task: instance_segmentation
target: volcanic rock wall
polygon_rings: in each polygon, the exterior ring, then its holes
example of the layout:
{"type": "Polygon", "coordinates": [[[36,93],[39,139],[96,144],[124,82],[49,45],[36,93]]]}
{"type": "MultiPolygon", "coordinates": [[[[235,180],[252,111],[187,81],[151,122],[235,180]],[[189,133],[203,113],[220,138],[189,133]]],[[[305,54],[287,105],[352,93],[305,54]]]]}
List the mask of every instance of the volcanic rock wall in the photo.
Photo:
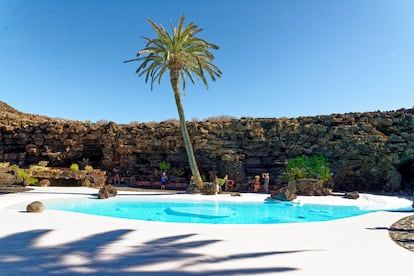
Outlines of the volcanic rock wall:
{"type": "MultiPolygon", "coordinates": [[[[238,183],[245,183],[257,174],[268,171],[271,176],[271,184],[281,185],[281,173],[291,158],[302,155],[322,154],[330,161],[335,189],[342,190],[377,191],[395,191],[414,188],[414,109],[403,109],[391,112],[380,112],[337,114],[322,116],[291,118],[263,118],[259,119],[247,118],[227,120],[214,120],[188,123],[189,131],[193,141],[195,153],[201,173],[209,177],[215,174],[222,176],[227,174],[238,183]]],[[[49,166],[68,167],[71,163],[86,164],[112,172],[116,171],[123,175],[135,175],[138,180],[159,180],[159,162],[166,161],[171,162],[170,180],[187,181],[190,172],[178,122],[172,121],[156,123],[120,125],[112,122],[97,124],[59,119],[21,113],[0,101],[0,161],[7,161],[25,166],[44,160],[49,161],[49,166]]]]}

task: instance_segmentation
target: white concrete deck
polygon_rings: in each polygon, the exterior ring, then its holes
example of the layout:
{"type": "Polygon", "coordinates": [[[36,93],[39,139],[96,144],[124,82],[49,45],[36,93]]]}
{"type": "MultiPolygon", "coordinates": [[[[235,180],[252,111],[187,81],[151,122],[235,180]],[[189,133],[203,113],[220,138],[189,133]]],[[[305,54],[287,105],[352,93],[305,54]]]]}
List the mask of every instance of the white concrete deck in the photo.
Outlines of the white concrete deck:
{"type": "MultiPolygon", "coordinates": [[[[151,222],[104,217],[50,210],[46,210],[41,214],[27,213],[23,210],[11,209],[7,207],[20,202],[28,203],[48,198],[82,196],[89,196],[97,193],[97,189],[77,188],[40,187],[30,192],[0,195],[0,275],[45,275],[49,274],[62,275],[204,275],[344,275],[412,275],[413,271],[414,253],[397,245],[389,238],[387,228],[395,221],[413,213],[395,212],[378,212],[356,217],[326,222],[264,225],[215,225],[151,222]]],[[[412,203],[404,199],[364,195],[356,201],[347,200],[336,197],[311,197],[299,198],[301,202],[328,202],[333,204],[356,203],[363,206],[408,206],[412,203]]],[[[264,200],[265,194],[244,194],[240,197],[220,196],[230,200],[264,200]]],[[[191,195],[173,195],[183,197],[195,197],[191,195]]]]}

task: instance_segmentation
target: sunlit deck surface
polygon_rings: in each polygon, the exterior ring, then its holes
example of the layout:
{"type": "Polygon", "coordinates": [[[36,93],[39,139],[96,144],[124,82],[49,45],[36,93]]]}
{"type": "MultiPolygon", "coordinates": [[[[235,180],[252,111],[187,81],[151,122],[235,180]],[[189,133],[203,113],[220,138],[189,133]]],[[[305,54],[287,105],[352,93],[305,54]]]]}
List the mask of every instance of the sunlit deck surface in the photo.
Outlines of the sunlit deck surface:
{"type": "MultiPolygon", "coordinates": [[[[11,209],[9,205],[53,198],[89,197],[97,195],[98,190],[84,187],[37,187],[31,191],[19,193],[0,195],[0,216],[2,223],[0,229],[0,275],[43,275],[47,274],[66,275],[124,275],[136,273],[142,275],[411,275],[414,252],[399,245],[390,238],[389,233],[400,227],[409,227],[403,233],[413,234],[412,224],[405,221],[397,225],[393,223],[414,214],[410,212],[377,212],[355,217],[324,222],[258,225],[224,225],[153,222],[105,217],[51,210],[46,209],[43,213],[28,213],[24,210],[11,209]]],[[[401,198],[364,195],[355,202],[336,197],[299,197],[300,202],[339,204],[346,202],[354,204],[365,204],[369,201],[389,205],[404,203],[401,198]]],[[[243,194],[239,197],[231,197],[228,193],[216,197],[241,201],[264,201],[268,194],[243,194]]],[[[171,197],[190,198],[198,197],[210,200],[212,196],[180,194],[167,191],[165,196],[171,197]]],[[[161,191],[143,192],[122,191],[118,194],[157,194],[161,191]]],[[[404,236],[405,244],[413,243],[413,236],[404,236]]]]}

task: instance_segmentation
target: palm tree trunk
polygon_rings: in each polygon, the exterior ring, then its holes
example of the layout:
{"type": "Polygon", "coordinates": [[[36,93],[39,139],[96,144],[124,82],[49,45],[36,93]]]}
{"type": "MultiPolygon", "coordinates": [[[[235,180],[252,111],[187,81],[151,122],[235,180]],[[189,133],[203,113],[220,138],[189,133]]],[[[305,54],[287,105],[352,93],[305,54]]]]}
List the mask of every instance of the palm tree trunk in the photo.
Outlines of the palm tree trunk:
{"type": "Polygon", "coordinates": [[[194,178],[195,184],[200,191],[204,185],[202,180],[200,174],[195,157],[193,148],[187,128],[185,119],[183,106],[180,92],[179,81],[179,70],[175,69],[170,69],[170,80],[174,93],[177,108],[179,116],[180,125],[188,159],[191,171],[194,178]]]}

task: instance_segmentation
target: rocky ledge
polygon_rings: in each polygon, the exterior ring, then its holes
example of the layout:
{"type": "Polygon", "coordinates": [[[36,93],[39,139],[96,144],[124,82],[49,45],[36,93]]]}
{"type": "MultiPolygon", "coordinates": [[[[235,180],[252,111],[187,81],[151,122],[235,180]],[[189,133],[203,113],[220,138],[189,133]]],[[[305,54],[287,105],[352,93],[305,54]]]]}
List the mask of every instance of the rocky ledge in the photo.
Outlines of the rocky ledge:
{"type": "MultiPolygon", "coordinates": [[[[201,172],[211,181],[213,175],[223,176],[227,174],[237,185],[245,185],[256,175],[266,172],[270,173],[270,185],[283,186],[283,181],[280,176],[290,159],[302,155],[323,154],[331,163],[334,190],[351,191],[391,192],[414,189],[414,109],[402,109],[397,111],[337,114],[309,117],[287,118],[246,118],[236,119],[222,118],[187,123],[201,172]]],[[[138,181],[158,181],[160,173],[159,165],[160,161],[168,161],[172,166],[169,175],[172,182],[187,182],[190,172],[178,122],[168,121],[157,123],[134,123],[123,125],[107,122],[92,123],[66,120],[22,113],[0,101],[0,160],[11,162],[23,167],[45,160],[53,167],[69,167],[71,163],[88,164],[111,173],[116,172],[123,176],[133,176],[138,181]]]]}

